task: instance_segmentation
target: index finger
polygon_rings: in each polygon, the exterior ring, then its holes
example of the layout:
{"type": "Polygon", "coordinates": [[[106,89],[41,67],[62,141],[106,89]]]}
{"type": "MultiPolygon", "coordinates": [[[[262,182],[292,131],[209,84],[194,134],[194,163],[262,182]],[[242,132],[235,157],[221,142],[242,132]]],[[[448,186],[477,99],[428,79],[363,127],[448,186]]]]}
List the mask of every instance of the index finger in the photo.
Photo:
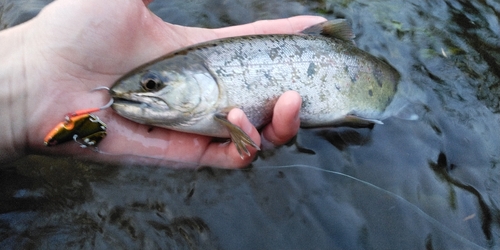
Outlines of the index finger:
{"type": "Polygon", "coordinates": [[[262,34],[285,34],[296,33],[300,32],[306,28],[319,23],[326,21],[326,19],[322,17],[318,16],[297,16],[288,18],[272,20],[262,20],[247,24],[229,27],[221,28],[213,30],[216,34],[218,38],[222,38],[226,37],[247,35],[262,34]]]}

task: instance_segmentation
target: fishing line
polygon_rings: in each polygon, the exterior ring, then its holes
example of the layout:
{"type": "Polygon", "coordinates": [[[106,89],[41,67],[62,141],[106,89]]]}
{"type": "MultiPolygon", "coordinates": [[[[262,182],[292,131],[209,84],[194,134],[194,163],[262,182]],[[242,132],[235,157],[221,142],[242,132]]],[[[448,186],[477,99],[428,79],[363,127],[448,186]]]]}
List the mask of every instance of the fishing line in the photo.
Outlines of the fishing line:
{"type": "MultiPolygon", "coordinates": [[[[422,210],[416,205],[410,202],[401,196],[393,192],[389,191],[369,182],[363,180],[347,174],[332,170],[328,170],[318,167],[309,165],[301,164],[291,164],[293,165],[274,166],[270,166],[256,167],[252,169],[239,169],[240,171],[265,170],[279,169],[296,168],[301,168],[310,169],[335,175],[347,178],[365,185],[374,189],[382,192],[400,201],[408,206],[412,210],[429,222],[434,226],[449,236],[476,249],[487,249],[480,246],[466,238],[460,235],[443,224],[422,210]]],[[[101,154],[117,156],[122,156],[126,155],[135,156],[130,154],[116,154],[100,151],[102,150],[97,150],[96,152],[101,154]]],[[[141,156],[140,158],[146,159],[150,159],[159,160],[162,162],[161,157],[147,156],[141,156]]],[[[170,161],[166,161],[171,163],[175,162],[183,164],[190,164],[186,162],[170,161]]]]}
{"type": "Polygon", "coordinates": [[[318,167],[302,164],[293,164],[292,165],[276,166],[272,166],[256,167],[253,169],[274,169],[297,168],[301,168],[312,169],[318,171],[340,176],[345,177],[375,189],[384,193],[400,201],[404,204],[406,204],[415,212],[424,218],[433,225],[438,228],[451,237],[459,241],[459,242],[466,243],[472,247],[476,249],[485,249],[477,244],[462,236],[458,234],[422,210],[416,205],[410,202],[401,196],[388,190],[382,188],[376,185],[353,176],[336,171],[323,169],[318,167]]]}
{"type": "MultiPolygon", "coordinates": [[[[269,170],[277,169],[298,168],[312,169],[314,170],[331,174],[347,178],[365,185],[374,189],[382,192],[400,201],[426,220],[446,234],[460,242],[464,243],[469,245],[475,249],[487,249],[480,246],[466,238],[460,235],[443,224],[422,210],[416,205],[410,202],[401,196],[393,192],[389,191],[369,182],[363,180],[347,174],[332,170],[328,170],[318,167],[309,165],[301,164],[291,164],[293,165],[273,166],[269,166],[257,167],[250,169],[236,169],[236,171],[269,170]]],[[[114,154],[98,150],[95,152],[99,153],[112,156],[125,156],[125,155],[138,157],[136,155],[128,154],[114,154]]],[[[150,159],[158,160],[161,162],[166,162],[160,158],[162,157],[146,156],[140,156],[140,158],[146,159],[150,159]]],[[[186,162],[172,161],[166,161],[170,163],[190,164],[186,162]]],[[[195,164],[197,163],[190,163],[195,164]]]]}

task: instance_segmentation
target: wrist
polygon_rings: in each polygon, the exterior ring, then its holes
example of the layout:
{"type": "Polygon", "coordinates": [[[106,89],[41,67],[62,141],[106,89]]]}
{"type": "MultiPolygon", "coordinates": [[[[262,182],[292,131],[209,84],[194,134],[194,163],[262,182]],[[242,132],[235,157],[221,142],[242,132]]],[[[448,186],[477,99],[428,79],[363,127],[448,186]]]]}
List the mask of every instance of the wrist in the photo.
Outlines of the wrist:
{"type": "Polygon", "coordinates": [[[2,90],[0,94],[0,162],[12,160],[25,154],[26,142],[26,125],[25,120],[27,109],[27,104],[28,92],[26,74],[27,76],[25,61],[23,31],[23,26],[14,27],[0,32],[0,57],[4,63],[0,64],[0,83],[2,90]]]}

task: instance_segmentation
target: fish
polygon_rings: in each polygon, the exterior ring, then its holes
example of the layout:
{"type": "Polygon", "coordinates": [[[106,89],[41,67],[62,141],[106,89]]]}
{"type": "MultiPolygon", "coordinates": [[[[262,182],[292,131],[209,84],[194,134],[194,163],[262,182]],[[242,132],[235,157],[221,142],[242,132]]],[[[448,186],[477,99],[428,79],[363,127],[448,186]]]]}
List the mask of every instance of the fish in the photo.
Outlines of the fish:
{"type": "Polygon", "coordinates": [[[346,122],[353,123],[379,123],[388,116],[386,110],[397,91],[400,75],[392,66],[355,46],[353,32],[345,19],[334,19],[312,26],[296,34],[251,35],[225,38],[206,42],[177,50],[140,66],[118,79],[111,88],[109,92],[114,101],[112,108],[120,115],[135,122],[185,132],[220,138],[231,138],[241,156],[245,153],[249,155],[248,146],[260,149],[245,132],[227,120],[227,113],[234,108],[241,108],[255,128],[261,128],[271,121],[274,106],[279,96],[290,89],[296,91],[302,96],[302,104],[299,115],[302,127],[314,127],[333,126],[346,122]]]}

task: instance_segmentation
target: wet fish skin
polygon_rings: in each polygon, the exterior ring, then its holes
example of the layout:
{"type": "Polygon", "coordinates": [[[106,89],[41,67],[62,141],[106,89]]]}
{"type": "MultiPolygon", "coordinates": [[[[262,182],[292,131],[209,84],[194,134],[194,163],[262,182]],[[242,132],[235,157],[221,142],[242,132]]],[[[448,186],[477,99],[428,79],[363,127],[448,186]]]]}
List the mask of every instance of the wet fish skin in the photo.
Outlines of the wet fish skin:
{"type": "Polygon", "coordinates": [[[124,76],[115,83],[110,92],[115,99],[113,107],[119,114],[136,122],[163,127],[175,130],[217,137],[232,138],[239,150],[247,151],[245,144],[258,147],[253,143],[239,143],[247,135],[235,135],[238,128],[227,124],[224,120],[230,109],[237,107],[243,110],[254,126],[261,127],[271,120],[274,105],[280,95],[288,90],[295,90],[301,94],[303,101],[300,113],[301,126],[306,127],[334,125],[353,115],[370,120],[384,119],[387,115],[385,111],[396,92],[400,75],[392,67],[354,46],[353,42],[322,35],[297,35],[258,35],[228,38],[199,44],[167,55],[142,66],[124,76]]]}
{"type": "Polygon", "coordinates": [[[313,126],[330,125],[343,119],[349,113],[368,118],[380,118],[382,114],[396,92],[399,76],[397,72],[388,65],[355,47],[351,43],[320,36],[286,35],[274,35],[270,36],[255,36],[231,39],[211,50],[209,49],[199,51],[208,68],[219,83],[223,83],[228,103],[243,109],[253,124],[259,126],[270,121],[271,116],[275,101],[284,92],[288,90],[297,90],[304,99],[300,115],[301,125],[306,127],[313,126]]]}

